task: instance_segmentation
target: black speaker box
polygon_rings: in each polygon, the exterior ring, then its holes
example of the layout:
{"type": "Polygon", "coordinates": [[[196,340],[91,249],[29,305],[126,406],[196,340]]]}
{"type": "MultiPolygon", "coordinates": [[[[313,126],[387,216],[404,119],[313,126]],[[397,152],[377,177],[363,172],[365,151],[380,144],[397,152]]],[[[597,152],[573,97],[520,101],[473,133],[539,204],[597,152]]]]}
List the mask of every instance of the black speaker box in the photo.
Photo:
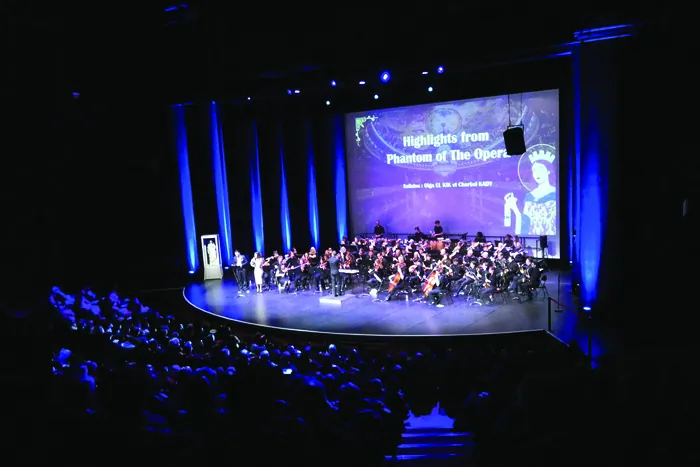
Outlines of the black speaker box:
{"type": "Polygon", "coordinates": [[[503,134],[507,155],[523,155],[526,151],[526,147],[524,137],[524,130],[522,126],[515,126],[507,129],[503,134]]]}

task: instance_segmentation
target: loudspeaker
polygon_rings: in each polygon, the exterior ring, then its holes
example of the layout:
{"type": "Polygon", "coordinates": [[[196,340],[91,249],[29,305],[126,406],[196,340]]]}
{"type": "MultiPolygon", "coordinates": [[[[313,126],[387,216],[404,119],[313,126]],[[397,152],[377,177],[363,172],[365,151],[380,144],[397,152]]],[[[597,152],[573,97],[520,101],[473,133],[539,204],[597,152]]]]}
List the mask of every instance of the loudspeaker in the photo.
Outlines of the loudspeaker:
{"type": "Polygon", "coordinates": [[[526,151],[526,147],[524,137],[524,130],[522,126],[514,126],[508,128],[503,134],[507,155],[523,155],[526,151]]]}
{"type": "Polygon", "coordinates": [[[542,248],[543,250],[548,248],[548,236],[544,235],[545,236],[540,236],[539,241],[541,250],[542,248]]]}

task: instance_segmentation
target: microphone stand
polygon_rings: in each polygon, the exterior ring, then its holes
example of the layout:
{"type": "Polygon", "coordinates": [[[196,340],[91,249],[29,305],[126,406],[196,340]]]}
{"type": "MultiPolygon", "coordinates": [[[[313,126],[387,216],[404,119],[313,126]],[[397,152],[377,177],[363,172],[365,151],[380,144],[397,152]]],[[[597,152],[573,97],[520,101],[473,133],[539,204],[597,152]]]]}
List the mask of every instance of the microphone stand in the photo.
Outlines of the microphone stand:
{"type": "Polygon", "coordinates": [[[553,311],[556,312],[563,312],[563,309],[559,306],[560,302],[561,284],[560,286],[561,273],[558,273],[557,284],[557,308],[553,311]]]}

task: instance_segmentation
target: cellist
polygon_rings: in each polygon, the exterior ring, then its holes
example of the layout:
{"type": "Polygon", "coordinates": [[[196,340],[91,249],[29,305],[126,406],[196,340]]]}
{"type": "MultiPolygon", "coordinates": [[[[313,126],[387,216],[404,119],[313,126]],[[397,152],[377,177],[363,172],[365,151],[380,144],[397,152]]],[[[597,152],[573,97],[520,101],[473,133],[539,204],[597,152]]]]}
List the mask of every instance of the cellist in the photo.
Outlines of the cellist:
{"type": "Polygon", "coordinates": [[[396,264],[396,273],[390,278],[389,291],[389,295],[387,296],[386,301],[390,301],[394,297],[398,291],[403,290],[407,291],[409,297],[412,297],[412,293],[411,289],[409,285],[408,277],[408,273],[406,265],[402,257],[401,261],[396,264]]]}

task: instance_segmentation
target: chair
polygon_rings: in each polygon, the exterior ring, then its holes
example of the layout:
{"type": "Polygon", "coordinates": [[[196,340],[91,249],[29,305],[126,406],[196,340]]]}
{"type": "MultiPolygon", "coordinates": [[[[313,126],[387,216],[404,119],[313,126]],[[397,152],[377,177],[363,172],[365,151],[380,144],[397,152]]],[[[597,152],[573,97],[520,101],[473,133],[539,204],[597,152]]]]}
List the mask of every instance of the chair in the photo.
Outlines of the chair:
{"type": "Polygon", "coordinates": [[[541,291],[543,292],[542,299],[543,301],[549,298],[550,295],[546,286],[547,277],[548,276],[545,275],[541,276],[541,277],[539,285],[533,290],[535,295],[535,296],[539,296],[539,292],[541,291]]]}
{"type": "Polygon", "coordinates": [[[436,305],[438,305],[442,303],[443,299],[445,299],[447,305],[453,305],[454,301],[452,293],[447,289],[443,289],[438,292],[438,299],[436,303],[436,305]]]}
{"type": "Polygon", "coordinates": [[[503,304],[505,304],[509,303],[509,299],[508,296],[509,292],[507,288],[505,287],[499,287],[494,291],[493,295],[496,296],[496,295],[500,296],[503,302],[503,304]]]}

